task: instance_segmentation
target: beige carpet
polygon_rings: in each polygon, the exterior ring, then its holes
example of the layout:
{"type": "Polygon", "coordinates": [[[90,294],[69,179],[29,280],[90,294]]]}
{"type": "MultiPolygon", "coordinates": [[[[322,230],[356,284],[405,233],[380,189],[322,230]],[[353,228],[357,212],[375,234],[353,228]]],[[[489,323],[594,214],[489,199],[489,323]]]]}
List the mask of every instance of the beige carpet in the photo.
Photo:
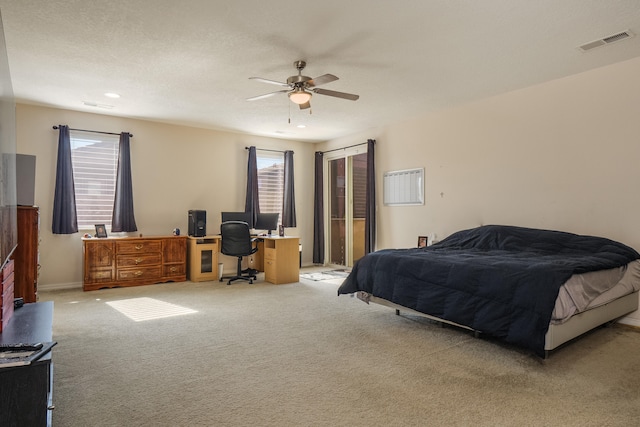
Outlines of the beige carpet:
{"type": "Polygon", "coordinates": [[[285,285],[207,282],[166,284],[85,292],[75,290],[40,292],[41,300],[54,300],[54,338],[60,343],[54,349],[54,426],[535,426],[630,426],[640,420],[640,332],[624,327],[601,328],[578,341],[556,351],[546,362],[527,352],[482,339],[475,339],[470,333],[414,317],[396,316],[393,309],[363,303],[347,296],[336,297],[336,284],[301,279],[301,283],[285,285]],[[131,313],[132,307],[144,308],[142,316],[131,313]]]}

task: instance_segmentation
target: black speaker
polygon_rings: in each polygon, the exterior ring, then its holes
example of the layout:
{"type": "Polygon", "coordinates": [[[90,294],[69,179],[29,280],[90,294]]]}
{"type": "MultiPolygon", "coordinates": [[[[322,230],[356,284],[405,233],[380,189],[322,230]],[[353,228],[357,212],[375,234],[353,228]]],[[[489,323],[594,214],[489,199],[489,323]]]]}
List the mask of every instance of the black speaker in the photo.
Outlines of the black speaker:
{"type": "Polygon", "coordinates": [[[189,210],[188,213],[189,220],[188,225],[188,235],[195,237],[202,237],[206,236],[206,210],[189,210]]]}

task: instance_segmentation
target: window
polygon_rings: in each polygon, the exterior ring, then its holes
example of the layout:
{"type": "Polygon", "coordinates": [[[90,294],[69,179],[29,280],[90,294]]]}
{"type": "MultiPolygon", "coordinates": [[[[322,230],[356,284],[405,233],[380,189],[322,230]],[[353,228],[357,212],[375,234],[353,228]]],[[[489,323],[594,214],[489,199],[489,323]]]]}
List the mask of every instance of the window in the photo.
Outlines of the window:
{"type": "Polygon", "coordinates": [[[260,206],[260,212],[265,213],[279,213],[279,225],[282,221],[282,212],[284,188],[284,157],[283,153],[269,152],[262,151],[257,153],[257,163],[258,187],[260,206]]]}
{"type": "Polygon", "coordinates": [[[105,224],[110,231],[111,224],[115,194],[115,188],[118,158],[119,135],[97,134],[71,130],[70,135],[78,226],[79,230],[93,230],[95,224],[105,224]]]}

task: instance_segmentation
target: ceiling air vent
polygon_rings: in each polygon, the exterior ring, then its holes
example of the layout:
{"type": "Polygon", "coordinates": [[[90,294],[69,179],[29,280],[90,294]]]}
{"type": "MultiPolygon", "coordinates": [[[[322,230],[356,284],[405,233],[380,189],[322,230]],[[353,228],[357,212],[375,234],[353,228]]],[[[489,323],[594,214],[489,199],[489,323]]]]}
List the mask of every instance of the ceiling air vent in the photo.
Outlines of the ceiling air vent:
{"type": "Polygon", "coordinates": [[[90,101],[83,101],[83,104],[86,106],[99,108],[106,109],[113,109],[114,107],[113,105],[103,104],[98,103],[90,101]]]}
{"type": "Polygon", "coordinates": [[[600,46],[602,46],[620,41],[634,36],[633,32],[627,30],[603,38],[598,40],[593,41],[580,46],[579,45],[579,49],[585,52],[600,46]]]}

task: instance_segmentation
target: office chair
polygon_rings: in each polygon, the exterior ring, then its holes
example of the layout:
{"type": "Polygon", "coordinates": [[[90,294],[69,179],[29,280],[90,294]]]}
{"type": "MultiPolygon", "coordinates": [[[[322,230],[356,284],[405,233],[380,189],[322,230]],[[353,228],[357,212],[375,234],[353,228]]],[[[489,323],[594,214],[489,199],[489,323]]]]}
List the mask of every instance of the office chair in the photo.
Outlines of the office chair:
{"type": "Polygon", "coordinates": [[[248,256],[254,253],[258,250],[256,242],[256,238],[251,237],[248,223],[240,221],[229,221],[221,223],[221,241],[222,239],[221,252],[225,255],[238,257],[236,276],[230,277],[224,277],[219,280],[222,281],[229,279],[227,285],[231,285],[234,280],[247,280],[251,285],[256,278],[256,271],[251,269],[243,271],[241,265],[243,256],[248,256]]]}

